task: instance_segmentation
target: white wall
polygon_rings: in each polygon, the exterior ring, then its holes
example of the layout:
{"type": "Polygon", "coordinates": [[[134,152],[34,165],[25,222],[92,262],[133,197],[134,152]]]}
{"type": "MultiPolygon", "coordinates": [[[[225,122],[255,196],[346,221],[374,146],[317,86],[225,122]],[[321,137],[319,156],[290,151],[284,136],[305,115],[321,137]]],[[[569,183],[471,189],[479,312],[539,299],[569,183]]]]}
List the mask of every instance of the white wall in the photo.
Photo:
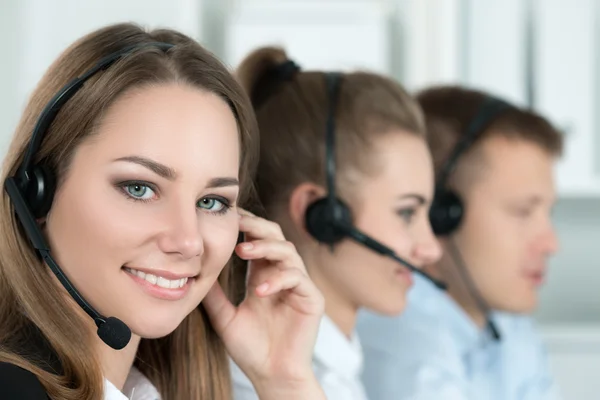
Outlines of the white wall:
{"type": "Polygon", "coordinates": [[[64,49],[80,36],[107,24],[121,22],[134,22],[146,27],[153,28],[164,26],[177,29],[199,40],[202,30],[202,2],[197,0],[170,0],[169,2],[157,0],[95,0],[91,1],[69,0],[0,0],[0,27],[5,43],[0,64],[0,106],[0,155],[4,156],[11,135],[29,95],[48,66],[64,49]]]}
{"type": "Polygon", "coordinates": [[[16,1],[6,0],[0,0],[0,34],[2,38],[15,37],[17,40],[4,40],[3,52],[0,63],[0,156],[3,156],[4,152],[12,133],[13,128],[16,124],[21,110],[20,101],[17,97],[18,87],[18,72],[20,55],[19,26],[21,18],[21,10],[16,1]]]}

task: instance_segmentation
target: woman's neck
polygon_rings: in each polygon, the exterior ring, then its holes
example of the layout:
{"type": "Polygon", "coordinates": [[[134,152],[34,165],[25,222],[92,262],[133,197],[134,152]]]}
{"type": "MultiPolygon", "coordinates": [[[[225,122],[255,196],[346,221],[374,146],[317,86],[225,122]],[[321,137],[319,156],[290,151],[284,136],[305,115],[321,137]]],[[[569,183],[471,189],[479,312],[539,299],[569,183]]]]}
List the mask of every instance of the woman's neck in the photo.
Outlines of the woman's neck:
{"type": "Polygon", "coordinates": [[[356,323],[357,315],[357,309],[346,304],[346,305],[340,303],[336,304],[325,296],[325,313],[348,339],[352,338],[356,323]]]}
{"type": "Polygon", "coordinates": [[[97,336],[95,336],[95,346],[99,359],[102,370],[103,377],[112,383],[117,389],[122,390],[131,369],[136,356],[140,341],[140,337],[136,335],[132,335],[130,342],[126,347],[120,350],[115,350],[107,345],[97,336]]]}
{"type": "Polygon", "coordinates": [[[358,310],[358,307],[349,299],[324,276],[316,268],[311,270],[311,278],[324,297],[325,301],[325,313],[347,338],[351,338],[355,328],[358,310]]]}

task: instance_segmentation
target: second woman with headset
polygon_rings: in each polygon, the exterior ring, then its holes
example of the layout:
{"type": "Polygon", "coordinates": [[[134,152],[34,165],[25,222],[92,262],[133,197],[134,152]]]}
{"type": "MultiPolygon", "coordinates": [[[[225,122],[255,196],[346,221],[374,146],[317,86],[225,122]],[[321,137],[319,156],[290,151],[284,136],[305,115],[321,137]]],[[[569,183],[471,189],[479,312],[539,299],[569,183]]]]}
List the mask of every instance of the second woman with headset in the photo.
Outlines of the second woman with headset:
{"type": "MultiPolygon", "coordinates": [[[[417,104],[396,82],[376,74],[361,72],[345,74],[302,70],[279,48],[262,48],[247,57],[238,70],[238,76],[251,97],[261,132],[261,149],[256,184],[265,215],[280,224],[287,239],[295,245],[304,261],[309,274],[325,297],[326,316],[322,319],[313,358],[313,367],[328,399],[366,399],[360,380],[362,353],[355,329],[357,314],[362,307],[392,316],[403,311],[407,291],[411,286],[414,272],[440,258],[440,248],[431,231],[428,219],[428,208],[434,192],[432,162],[425,140],[423,116],[417,104]]],[[[243,373],[233,365],[235,400],[255,399],[256,395],[243,373]]]]}

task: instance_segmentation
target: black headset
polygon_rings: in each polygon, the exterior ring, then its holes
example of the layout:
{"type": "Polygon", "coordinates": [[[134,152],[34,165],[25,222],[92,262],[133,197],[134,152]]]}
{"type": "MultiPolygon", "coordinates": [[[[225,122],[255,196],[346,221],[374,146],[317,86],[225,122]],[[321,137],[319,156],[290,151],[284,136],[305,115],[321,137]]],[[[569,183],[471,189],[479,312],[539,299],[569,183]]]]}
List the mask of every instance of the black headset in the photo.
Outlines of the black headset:
{"type": "Polygon", "coordinates": [[[308,206],[305,215],[305,223],[307,231],[318,241],[332,247],[345,238],[349,238],[382,255],[387,256],[402,264],[413,272],[420,274],[429,280],[440,289],[446,289],[446,285],[430,276],[423,271],[397,255],[393,250],[367,235],[356,228],[353,223],[351,210],[336,194],[335,185],[336,181],[335,144],[335,119],[341,82],[341,73],[332,72],[325,75],[330,108],[328,113],[325,136],[325,160],[327,196],[316,200],[308,206]]]}
{"type": "Polygon", "coordinates": [[[461,224],[464,213],[464,204],[458,193],[447,187],[447,182],[449,177],[454,170],[460,158],[495,119],[501,113],[508,109],[513,108],[510,104],[500,99],[492,97],[488,97],[466,128],[463,137],[459,140],[442,168],[436,183],[435,193],[429,213],[430,222],[432,229],[436,236],[446,236],[451,234],[457,230],[461,224]]]}
{"type": "Polygon", "coordinates": [[[111,54],[100,60],[96,65],[79,77],[73,79],[60,90],[45,107],[36,124],[24,157],[14,176],[7,177],[4,184],[5,190],[13,204],[17,217],[35,249],[79,306],[94,320],[98,328],[98,336],[109,346],[115,349],[122,349],[129,343],[131,336],[131,331],[123,322],[114,317],[105,317],[101,315],[87,302],[73,285],[50,254],[50,248],[44,237],[36,219],[46,216],[50,209],[56,191],[56,177],[49,167],[42,162],[35,163],[34,158],[39,150],[41,143],[51,124],[62,107],[83,85],[91,76],[110,67],[113,63],[139,49],[153,46],[165,52],[173,46],[172,44],[156,42],[133,45],[111,54]]]}

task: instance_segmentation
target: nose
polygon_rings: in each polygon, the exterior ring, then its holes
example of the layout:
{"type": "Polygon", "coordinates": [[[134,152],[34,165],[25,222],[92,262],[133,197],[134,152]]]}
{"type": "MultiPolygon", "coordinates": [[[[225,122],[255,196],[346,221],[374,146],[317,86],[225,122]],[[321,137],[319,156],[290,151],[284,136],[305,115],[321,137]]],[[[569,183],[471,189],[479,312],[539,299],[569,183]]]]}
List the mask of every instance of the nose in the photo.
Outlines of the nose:
{"type": "Polygon", "coordinates": [[[544,231],[540,236],[538,244],[538,249],[546,255],[550,255],[556,253],[559,249],[559,241],[558,236],[554,227],[550,221],[547,227],[544,231]]]}
{"type": "Polygon", "coordinates": [[[415,250],[415,258],[420,261],[423,265],[428,265],[432,264],[436,262],[441,258],[442,254],[442,248],[440,243],[433,233],[431,226],[427,223],[421,238],[417,243],[415,250]]]}
{"type": "Polygon", "coordinates": [[[165,217],[165,228],[158,241],[159,247],[165,254],[178,254],[185,259],[189,259],[201,255],[204,250],[204,245],[200,229],[197,209],[194,207],[183,207],[179,206],[172,209],[165,217]]]}

